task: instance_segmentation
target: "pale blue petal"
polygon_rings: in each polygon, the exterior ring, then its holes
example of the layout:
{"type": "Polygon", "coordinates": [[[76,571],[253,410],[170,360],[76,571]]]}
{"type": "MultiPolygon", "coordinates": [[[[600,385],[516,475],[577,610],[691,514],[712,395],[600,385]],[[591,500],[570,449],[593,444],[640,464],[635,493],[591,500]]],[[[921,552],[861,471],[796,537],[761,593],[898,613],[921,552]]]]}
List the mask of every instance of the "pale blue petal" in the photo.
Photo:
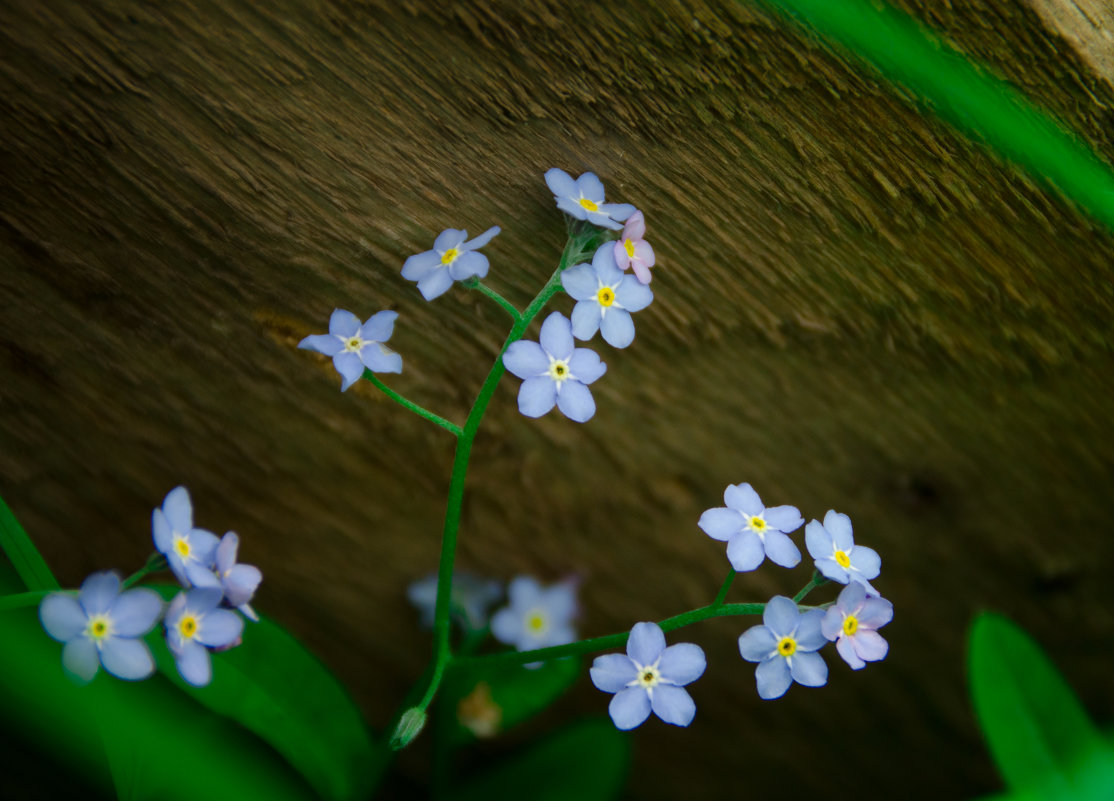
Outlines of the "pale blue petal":
{"type": "Polygon", "coordinates": [[[622,690],[631,682],[637,678],[637,671],[635,666],[627,656],[620,654],[607,654],[595,658],[590,669],[590,677],[594,685],[603,692],[616,693],[622,690]]]}
{"type": "Polygon", "coordinates": [[[329,333],[346,339],[357,335],[361,326],[359,318],[354,314],[348,311],[341,309],[335,309],[331,314],[329,326],[329,333]]]}
{"type": "MultiPolygon", "coordinates": [[[[636,207],[630,204],[611,204],[602,204],[600,211],[606,214],[612,219],[621,222],[626,220],[637,210],[636,207]]],[[[616,226],[617,229],[623,226],[616,226]]]]}
{"type": "Polygon", "coordinates": [[[819,653],[811,652],[802,653],[798,651],[791,660],[791,673],[793,680],[805,686],[816,687],[824,685],[827,681],[828,671],[827,665],[819,653]]]}
{"type": "Polygon", "coordinates": [[[350,386],[362,377],[365,367],[359,355],[351,351],[346,351],[334,357],[334,367],[342,377],[342,391],[346,391],[350,386]]]}
{"type": "Polygon", "coordinates": [[[615,348],[625,348],[631,344],[635,336],[635,327],[628,311],[612,306],[603,313],[600,329],[603,339],[615,348]]]}
{"type": "Polygon", "coordinates": [[[702,649],[697,645],[690,643],[681,643],[666,648],[661,657],[659,664],[659,670],[662,678],[679,686],[688,684],[700,678],[706,669],[706,658],[702,649]]]}
{"type": "Polygon", "coordinates": [[[609,713],[616,727],[621,730],[630,730],[642,724],[649,716],[651,709],[651,702],[645,690],[639,686],[621,690],[613,697],[609,705],[609,713]]]}
{"type": "Polygon", "coordinates": [[[592,263],[592,268],[597,280],[597,285],[609,286],[613,287],[622,281],[624,274],[617,264],[615,259],[614,242],[608,241],[598,247],[593,256],[592,263]]]}
{"type": "Polygon", "coordinates": [[[831,536],[825,527],[818,520],[813,520],[807,524],[805,531],[806,546],[811,556],[817,560],[831,557],[835,551],[831,536]]]}
{"type": "Polygon", "coordinates": [[[550,190],[555,196],[562,197],[569,197],[573,195],[576,190],[576,183],[569,174],[564,171],[557,168],[551,168],[544,175],[545,181],[550,190]]]}
{"type": "Polygon", "coordinates": [[[613,221],[604,211],[599,211],[592,213],[588,213],[587,218],[593,224],[605,228],[613,230],[619,230],[623,227],[622,223],[613,221]]]}
{"type": "Polygon", "coordinates": [[[599,286],[595,271],[589,263],[583,263],[568,269],[562,273],[561,278],[562,285],[567,293],[576,301],[596,300],[599,286]]]}
{"type": "Polygon", "coordinates": [[[579,301],[574,307],[571,316],[572,331],[575,337],[583,341],[590,340],[600,328],[601,318],[601,308],[597,301],[593,299],[579,301]]]}
{"type": "Polygon", "coordinates": [[[784,533],[791,533],[803,525],[804,521],[797,508],[789,505],[782,505],[765,509],[764,518],[770,527],[784,533]]]}
{"type": "Polygon", "coordinates": [[[590,391],[584,384],[574,380],[567,380],[562,388],[557,394],[556,402],[559,409],[565,416],[576,422],[586,422],[595,414],[596,406],[590,391]]]}
{"type": "Polygon", "coordinates": [[[139,680],[147,678],[154,672],[155,664],[151,654],[145,643],[141,640],[122,637],[109,637],[103,642],[100,653],[101,661],[108,672],[121,679],[130,680],[139,680]]]}
{"type": "Polygon", "coordinates": [[[545,609],[549,612],[552,621],[567,621],[576,615],[578,608],[576,596],[576,583],[572,581],[563,581],[541,591],[540,595],[545,609]]]}
{"type": "Polygon", "coordinates": [[[746,572],[754,570],[762,563],[765,557],[765,551],[762,541],[757,534],[751,531],[744,531],[735,535],[729,540],[727,548],[727,557],[733,568],[739,572],[746,572]]]}
{"type": "Polygon", "coordinates": [[[298,347],[315,351],[331,357],[343,350],[344,344],[342,340],[332,334],[309,335],[299,342],[298,347]]]}
{"type": "Polygon", "coordinates": [[[569,360],[569,368],[573,378],[583,384],[590,384],[602,377],[606,372],[607,366],[593,350],[586,348],[577,348],[569,360]]]}
{"type": "Polygon", "coordinates": [[[765,508],[762,503],[760,498],[748,482],[735,485],[729,485],[725,490],[724,495],[725,505],[751,516],[757,515],[763,512],[765,508]]]}
{"type": "Polygon", "coordinates": [[[220,587],[220,581],[211,569],[195,561],[190,561],[184,564],[184,571],[188,580],[190,585],[194,587],[220,587]]]}
{"type": "Polygon", "coordinates": [[[193,528],[188,535],[191,552],[191,558],[207,567],[214,565],[216,549],[219,545],[219,539],[213,533],[201,528],[193,528]]]}
{"type": "Polygon", "coordinates": [[[549,412],[557,402],[557,390],[554,381],[544,375],[525,379],[520,387],[518,395],[518,406],[521,413],[527,417],[538,418],[549,412]]]}
{"type": "Polygon", "coordinates": [[[836,644],[836,648],[837,652],[852,669],[857,670],[864,668],[867,663],[858,655],[855,643],[856,637],[843,636],[839,638],[836,644]]]}
{"type": "Polygon", "coordinates": [[[743,519],[739,512],[728,508],[719,507],[717,508],[709,509],[702,513],[698,525],[707,535],[716,540],[727,542],[743,528],[743,519]]]}
{"type": "Polygon", "coordinates": [[[801,615],[798,622],[795,637],[799,651],[814,651],[826,644],[827,640],[822,633],[821,624],[825,614],[825,610],[811,609],[801,615]]]}
{"type": "Polygon", "coordinates": [[[444,254],[446,250],[453,249],[460,250],[467,237],[467,231],[460,229],[446,229],[439,234],[435,240],[434,245],[434,250],[440,254],[444,254]]]}
{"type": "Polygon", "coordinates": [[[779,595],[772,598],[767,604],[763,614],[763,621],[776,637],[788,636],[793,634],[798,624],[800,616],[797,605],[789,598],[779,595]]]}
{"type": "Polygon", "coordinates": [[[506,369],[516,376],[523,379],[545,375],[549,366],[549,359],[538,343],[526,340],[520,340],[511,344],[503,355],[503,362],[506,369]]]}
{"type": "Polygon", "coordinates": [[[593,172],[585,172],[576,181],[576,190],[577,194],[598,204],[603,203],[605,196],[605,190],[602,182],[593,172]]]}
{"type": "Polygon", "coordinates": [[[501,232],[500,226],[493,226],[480,235],[462,245],[465,250],[476,250],[486,245],[492,239],[501,232]]]}
{"type": "Polygon", "coordinates": [[[842,633],[842,628],[845,617],[844,612],[837,605],[826,610],[825,614],[821,622],[821,631],[828,641],[836,641],[842,633]]]}
{"type": "Polygon", "coordinates": [[[42,600],[39,607],[40,621],[48,635],[61,642],[67,642],[78,636],[85,628],[88,622],[88,616],[77,599],[70,595],[62,593],[51,593],[42,600]]]}
{"type": "Polygon", "coordinates": [[[552,357],[559,360],[569,359],[574,349],[574,342],[572,334],[570,321],[559,312],[554,311],[548,316],[541,326],[539,341],[542,348],[552,357]]]}
{"type": "Polygon", "coordinates": [[[801,560],[801,554],[798,548],[786,534],[771,529],[765,533],[765,554],[774,563],[787,568],[795,567],[801,560]]]}
{"type": "Polygon", "coordinates": [[[539,583],[530,576],[520,576],[513,579],[508,587],[508,597],[510,605],[514,608],[523,610],[543,604],[543,591],[539,583]]]}
{"type": "Polygon", "coordinates": [[[89,616],[108,612],[119,594],[120,584],[119,576],[111,571],[103,571],[91,574],[83,583],[79,593],[78,599],[82,607],[89,616]]]}
{"type": "Polygon", "coordinates": [[[360,349],[360,358],[364,365],[374,373],[402,373],[402,356],[385,346],[377,342],[360,349]]]}
{"type": "Polygon", "coordinates": [[[210,683],[212,676],[209,652],[201,645],[196,642],[190,641],[185,644],[180,653],[175,654],[176,665],[183,678],[191,685],[200,687],[210,683]]]}
{"type": "MultiPolygon", "coordinates": [[[[891,602],[882,598],[869,598],[863,604],[858,617],[860,625],[873,629],[880,628],[891,622],[893,615],[893,606],[891,602]]],[[[861,587],[860,582],[853,582],[847,586],[861,587]]]]}
{"type": "Polygon", "coordinates": [[[398,316],[397,312],[390,310],[383,310],[369,317],[362,327],[360,334],[363,339],[379,342],[385,342],[389,340],[393,332],[393,327],[398,316]]]}
{"type": "Polygon", "coordinates": [[[452,278],[447,269],[442,268],[438,268],[428,274],[418,281],[417,287],[425,300],[430,301],[445,293],[452,286],[453,282],[452,278]]]}
{"type": "Polygon", "coordinates": [[[184,533],[192,527],[193,516],[191,503],[188,491],[184,486],[179,486],[169,492],[163,502],[162,509],[171,528],[184,533]]]}
{"type": "Polygon", "coordinates": [[[750,628],[739,637],[738,643],[741,656],[746,660],[752,662],[766,661],[776,654],[777,644],[777,638],[766,625],[759,625],[750,628]]]}
{"type": "Polygon", "coordinates": [[[153,539],[156,549],[161,553],[166,554],[171,550],[172,544],[172,528],[165,514],[161,508],[156,508],[152,514],[152,525],[153,539]]]}
{"type": "Polygon", "coordinates": [[[868,594],[874,597],[880,597],[881,594],[871,585],[869,581],[857,573],[848,573],[848,582],[852,582],[852,581],[860,583],[864,586],[868,594]]]}
{"type": "Polygon", "coordinates": [[[440,266],[441,262],[441,255],[434,250],[429,250],[409,257],[404,264],[401,274],[404,279],[412,281],[418,281],[427,276],[431,271],[440,266]]]}
{"type": "Polygon", "coordinates": [[[884,658],[888,652],[888,644],[884,638],[875,631],[860,629],[855,636],[847,639],[853,640],[854,649],[858,656],[867,661],[878,661],[884,658]]]}
{"type": "Polygon", "coordinates": [[[233,567],[223,579],[222,583],[226,599],[231,606],[239,607],[249,602],[262,579],[261,571],[253,565],[241,564],[233,567]]]}
{"type": "Polygon", "coordinates": [[[563,624],[551,623],[551,627],[548,632],[546,637],[535,647],[547,647],[567,644],[577,640],[575,629],[567,623],[563,624]]]}
{"type": "Polygon", "coordinates": [[[216,609],[205,614],[201,621],[195,639],[202,644],[209,647],[221,647],[230,645],[241,636],[244,624],[243,619],[234,612],[224,609],[216,609]]]}
{"type": "Polygon", "coordinates": [[[852,525],[849,517],[845,514],[839,513],[834,510],[830,510],[825,514],[824,525],[831,537],[833,542],[838,549],[846,551],[852,549],[854,542],[852,525]]]}
{"type": "Polygon", "coordinates": [[[67,642],[63,649],[62,658],[63,666],[68,672],[81,681],[88,682],[94,677],[100,664],[98,650],[92,641],[84,637],[78,637],[67,642]]]}
{"type": "Polygon", "coordinates": [[[500,642],[517,647],[522,635],[522,619],[510,608],[504,608],[497,611],[493,616],[491,622],[491,633],[500,642]]]}
{"type": "Polygon", "coordinates": [[[767,700],[775,699],[784,695],[792,682],[792,676],[789,666],[784,658],[779,656],[762,663],[756,668],[756,678],[758,693],[761,698],[767,700]]]}
{"type": "Polygon", "coordinates": [[[866,591],[862,584],[855,583],[851,583],[844,588],[840,593],[836,602],[836,608],[847,614],[857,614],[866,599],[866,591]]]}
{"type": "Polygon", "coordinates": [[[236,608],[248,619],[254,622],[259,622],[259,616],[250,605],[245,603],[237,606],[236,608]]]}
{"type": "Polygon", "coordinates": [[[489,270],[489,259],[483,254],[471,251],[465,251],[448,267],[449,276],[455,280],[462,280],[472,277],[482,278],[486,276],[489,270]]]}
{"type": "Polygon", "coordinates": [[[565,197],[556,197],[558,208],[578,220],[586,220],[589,216],[587,210],[583,208],[578,201],[565,197]]]}
{"type": "Polygon", "coordinates": [[[659,684],[653,690],[651,699],[653,712],[662,720],[673,725],[685,727],[689,725],[694,718],[696,709],[695,704],[688,692],[681,687],[659,684]]]}
{"type": "Polygon", "coordinates": [[[110,614],[113,634],[123,637],[137,637],[145,634],[153,628],[164,611],[161,597],[153,590],[146,588],[134,588],[126,591],[119,595],[112,607],[110,614]]]}
{"type": "Polygon", "coordinates": [[[649,287],[644,285],[632,276],[625,276],[616,289],[615,296],[616,303],[630,312],[637,312],[647,307],[653,300],[653,292],[649,287]]]}
{"type": "Polygon", "coordinates": [[[214,561],[216,570],[222,574],[228,571],[236,564],[239,541],[238,536],[235,532],[228,531],[221,539],[215,554],[214,561]]]}
{"type": "Polygon", "coordinates": [[[847,584],[851,579],[851,575],[848,570],[839,565],[832,556],[818,558],[814,560],[815,568],[825,577],[832,581],[843,584],[847,584]]]}
{"type": "Polygon", "coordinates": [[[186,606],[196,614],[203,615],[218,606],[223,598],[223,592],[218,588],[193,588],[186,593],[186,606]]]}
{"type": "Polygon", "coordinates": [[[852,568],[856,570],[866,579],[872,579],[877,578],[880,572],[880,566],[881,562],[879,554],[874,549],[863,546],[855,546],[850,555],[852,568]]]}
{"type": "Polygon", "coordinates": [[[636,663],[641,666],[653,665],[661,656],[666,646],[664,634],[659,626],[652,622],[639,622],[634,625],[629,636],[626,648],[627,655],[636,663]]]}

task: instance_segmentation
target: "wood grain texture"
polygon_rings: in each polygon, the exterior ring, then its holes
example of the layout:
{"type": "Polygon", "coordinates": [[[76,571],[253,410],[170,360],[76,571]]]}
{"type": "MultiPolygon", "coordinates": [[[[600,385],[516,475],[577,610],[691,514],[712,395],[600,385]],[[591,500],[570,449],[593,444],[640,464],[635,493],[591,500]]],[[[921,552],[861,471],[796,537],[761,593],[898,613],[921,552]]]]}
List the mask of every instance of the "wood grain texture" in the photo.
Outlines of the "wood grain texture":
{"type": "MultiPolygon", "coordinates": [[[[637,733],[630,794],[644,799],[785,791],[851,799],[863,785],[831,783],[846,767],[849,741],[869,767],[872,797],[963,798],[997,786],[963,693],[963,631],[976,608],[997,607],[1037,634],[1101,721],[1114,716],[1103,644],[1114,634],[1105,587],[1113,555],[1108,501],[1114,462],[1111,332],[1113,238],[1069,203],[928,115],[880,78],[756,6],[744,3],[370,2],[56,2],[0,5],[0,371],[0,489],[64,584],[75,585],[89,570],[140,565],[150,547],[149,512],[175,484],[190,487],[200,525],[241,533],[242,557],[265,571],[258,608],[289,625],[349,684],[375,726],[382,726],[425,660],[429,643],[404,599],[406,583],[435,568],[452,441],[363,385],[341,395],[330,363],[294,347],[338,306],[365,316],[385,307],[401,312],[393,342],[406,363],[393,388],[460,422],[506,332],[500,309],[459,289],[427,305],[398,270],[445,227],[504,230],[490,246],[491,284],[521,306],[554,268],[563,240],[563,224],[540,177],[549,166],[599,174],[613,199],[643,208],[660,264],[634,346],[620,353],[599,344],[609,372],[594,388],[600,412],[588,425],[518,416],[512,379],[500,388],[474,453],[459,565],[496,577],[581,575],[584,633],[602,634],[708,602],[727,568],[722,549],[694,525],[729,482],[751,481],[769,504],[796,503],[810,519],[833,507],[852,515],[859,539],[883,553],[881,588],[896,604],[889,659],[858,674],[833,661],[829,686],[762,703],[734,642],[748,621],[715,621],[690,631],[710,656],[708,675],[692,688],[700,712],[689,732],[650,723],[637,733]]],[[[1065,120],[1109,161],[1114,90],[1025,3],[907,1],[898,4],[1065,120]]],[[[738,581],[732,600],[761,600],[804,584],[805,571],[767,568],[738,581]]],[[[557,716],[603,712],[606,700],[585,679],[557,716]]],[[[405,756],[400,794],[424,781],[422,748],[405,756]]]]}

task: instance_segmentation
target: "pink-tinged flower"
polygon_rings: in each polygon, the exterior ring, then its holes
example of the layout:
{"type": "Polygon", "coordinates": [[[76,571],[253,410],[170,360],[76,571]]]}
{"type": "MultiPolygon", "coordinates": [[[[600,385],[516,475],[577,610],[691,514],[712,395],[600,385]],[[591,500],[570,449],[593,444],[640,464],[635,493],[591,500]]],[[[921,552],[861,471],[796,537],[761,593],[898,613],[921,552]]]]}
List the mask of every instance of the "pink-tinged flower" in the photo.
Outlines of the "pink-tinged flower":
{"type": "Polygon", "coordinates": [[[866,587],[861,582],[851,581],[841,592],[835,604],[828,609],[821,623],[821,631],[829,641],[835,641],[837,651],[852,669],[858,670],[864,668],[867,661],[879,661],[888,654],[888,643],[876,630],[892,621],[893,607],[891,602],[880,597],[868,597],[866,587]]]}
{"type": "Polygon", "coordinates": [[[643,239],[646,228],[642,211],[636,211],[627,220],[620,238],[614,245],[614,253],[616,265],[623,270],[630,268],[640,283],[647,285],[651,280],[650,268],[655,265],[655,255],[651,245],[643,239]]]}

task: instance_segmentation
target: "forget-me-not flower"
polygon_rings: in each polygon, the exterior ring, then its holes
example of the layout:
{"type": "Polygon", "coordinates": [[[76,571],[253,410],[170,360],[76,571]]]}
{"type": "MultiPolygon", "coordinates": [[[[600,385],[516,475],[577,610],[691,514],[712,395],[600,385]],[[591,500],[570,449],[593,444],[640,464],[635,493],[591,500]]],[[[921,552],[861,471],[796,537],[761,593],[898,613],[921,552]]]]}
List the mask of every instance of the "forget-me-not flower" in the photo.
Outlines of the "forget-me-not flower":
{"type": "Polygon", "coordinates": [[[827,610],[821,624],[821,631],[827,639],[835,642],[838,653],[852,669],[858,670],[864,667],[867,661],[879,661],[888,654],[888,642],[876,631],[891,621],[893,616],[893,607],[891,602],[880,597],[869,597],[865,586],[861,582],[851,581],[841,592],[835,604],[827,610]]]}
{"type": "Polygon", "coordinates": [[[855,545],[849,516],[830,509],[825,516],[823,524],[813,519],[806,527],[806,545],[810,554],[814,558],[816,569],[828,579],[844,584],[854,581],[861,582],[872,595],[880,595],[868,582],[880,574],[880,557],[876,551],[868,547],[855,545]]]}
{"type": "Polygon", "coordinates": [[[760,663],[755,671],[759,696],[766,700],[781,697],[793,682],[812,687],[826,684],[828,672],[826,663],[816,651],[827,642],[821,630],[821,622],[825,614],[823,610],[814,609],[801,614],[796,604],[786,596],[776,596],[767,603],[763,616],[764,625],[752,627],[739,637],[739,651],[745,660],[760,663]]]}
{"type": "Polygon", "coordinates": [[[112,675],[128,680],[145,679],[153,673],[155,664],[147,646],[140,638],[154,627],[163,610],[162,600],[152,589],[138,588],[121,592],[120,578],[114,573],[107,571],[92,574],[84,581],[76,598],[69,594],[60,592],[48,594],[40,603],[39,614],[43,627],[51,637],[65,644],[62,657],[64,667],[71,675],[84,682],[92,680],[101,664],[112,675]]]}
{"type": "Polygon", "coordinates": [[[625,348],[634,340],[635,330],[630,314],[648,306],[653,300],[653,292],[632,276],[625,274],[616,266],[611,242],[606,242],[597,249],[591,263],[580,264],[566,270],[561,277],[564,288],[577,302],[571,315],[572,333],[580,340],[590,340],[598,330],[609,344],[617,348],[625,348]]]}
{"type": "Polygon", "coordinates": [[[449,290],[453,282],[473,277],[484,278],[490,266],[487,257],[477,252],[502,230],[496,225],[473,240],[467,241],[467,230],[447,229],[436,237],[433,249],[409,257],[403,266],[402,275],[404,279],[417,282],[418,289],[428,302],[449,290]]]}
{"type": "Polygon", "coordinates": [[[642,284],[649,284],[652,277],[649,269],[655,265],[655,254],[650,244],[643,239],[646,230],[643,213],[637,210],[627,220],[619,240],[612,245],[607,243],[613,249],[615,261],[620,270],[632,269],[638,281],[642,284]]]}
{"type": "Polygon", "coordinates": [[[384,344],[392,334],[397,312],[386,310],[372,315],[363,325],[353,313],[336,308],[331,315],[328,334],[306,336],[297,347],[313,350],[333,358],[334,366],[342,376],[342,391],[346,390],[363,375],[365,367],[375,373],[400,373],[402,369],[402,357],[384,344]]]}
{"type": "Polygon", "coordinates": [[[238,609],[248,618],[256,622],[260,619],[249,604],[262,578],[261,572],[256,566],[237,563],[238,535],[230,531],[222,537],[216,550],[214,560],[214,570],[210,573],[211,581],[195,582],[196,586],[218,587],[222,592],[225,600],[229,605],[238,609]]]}
{"type": "Polygon", "coordinates": [[[688,726],[694,718],[696,707],[690,695],[683,687],[699,678],[705,672],[706,662],[703,650],[695,644],[683,643],[667,647],[664,634],[655,622],[640,622],[633,627],[627,642],[626,654],[608,654],[595,658],[589,675],[597,689],[615,694],[609,705],[609,713],[616,727],[622,730],[630,730],[642,724],[652,711],[664,722],[679,726],[688,726]]]}
{"type": "Polygon", "coordinates": [[[211,583],[211,569],[219,541],[215,534],[206,530],[194,527],[192,505],[187,489],[181,485],[168,493],[161,507],[154,510],[152,516],[153,539],[157,550],[165,556],[169,567],[184,587],[211,583]]]}
{"type": "Polygon", "coordinates": [[[621,223],[629,218],[636,210],[634,206],[629,204],[605,204],[605,192],[603,184],[596,175],[590,172],[585,173],[575,180],[568,174],[557,168],[552,168],[545,173],[545,181],[555,197],[558,208],[578,220],[586,220],[595,225],[618,231],[623,227],[621,223]]]}
{"type": "Polygon", "coordinates": [[[728,543],[727,556],[733,568],[739,572],[755,570],[766,557],[778,565],[789,568],[796,566],[801,560],[800,551],[787,535],[805,523],[796,507],[785,505],[767,508],[748,482],[737,485],[730,485],[725,489],[724,498],[726,506],[705,510],[697,524],[709,537],[728,543]]]}
{"type": "MultiPolygon", "coordinates": [[[[454,573],[451,596],[451,614],[459,620],[467,629],[476,630],[482,628],[487,621],[487,610],[504,593],[501,582],[491,579],[485,579],[465,573],[454,573]]],[[[406,596],[419,611],[421,624],[426,627],[433,627],[437,594],[437,574],[432,574],[409,585],[406,596]]]]}
{"type": "Polygon", "coordinates": [[[221,590],[210,587],[199,587],[178,594],[167,609],[165,620],[167,644],[175,660],[179,672],[186,681],[195,686],[206,686],[211,680],[211,664],[209,649],[227,649],[239,641],[244,626],[243,619],[231,610],[219,608],[222,598],[221,590]]]}
{"type": "Polygon", "coordinates": [[[565,416],[577,422],[585,422],[595,414],[595,403],[588,386],[606,372],[606,366],[595,352],[586,348],[575,348],[570,320],[559,312],[552,312],[543,323],[538,342],[520,340],[511,344],[503,355],[503,363],[511,373],[524,380],[518,394],[519,411],[526,416],[536,418],[546,414],[556,405],[565,416]]]}
{"type": "Polygon", "coordinates": [[[521,651],[526,651],[574,642],[576,636],[572,621],[577,612],[575,581],[567,580],[548,587],[543,587],[532,577],[518,577],[512,580],[508,588],[508,605],[496,611],[491,622],[491,632],[496,639],[521,651]]]}

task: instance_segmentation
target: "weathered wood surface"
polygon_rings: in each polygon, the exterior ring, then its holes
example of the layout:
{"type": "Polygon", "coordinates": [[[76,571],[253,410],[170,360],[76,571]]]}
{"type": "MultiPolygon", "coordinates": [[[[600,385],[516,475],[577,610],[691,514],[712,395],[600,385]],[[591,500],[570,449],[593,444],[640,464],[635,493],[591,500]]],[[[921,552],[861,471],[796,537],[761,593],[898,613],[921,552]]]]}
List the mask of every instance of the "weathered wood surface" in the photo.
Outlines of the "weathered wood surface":
{"type": "MultiPolygon", "coordinates": [[[[856,675],[833,659],[829,686],[762,703],[734,642],[745,623],[726,619],[691,630],[710,658],[691,731],[650,724],[637,733],[631,794],[641,798],[710,797],[712,792],[855,798],[864,781],[832,782],[854,761],[873,798],[959,798],[994,789],[995,779],[971,717],[963,684],[963,632],[974,610],[991,606],[1011,615],[1041,638],[1101,721],[1114,716],[1107,650],[1114,628],[1105,586],[1114,553],[1108,504],[1114,462],[1111,330],[1113,238],[1067,201],[929,116],[877,76],[751,3],[668,2],[659,4],[351,2],[8,2],[0,5],[0,359],[0,490],[66,584],[97,568],[139,566],[149,549],[149,511],[177,483],[191,488],[200,525],[242,534],[242,557],[265,571],[258,607],[288,624],[350,685],[372,721],[381,726],[425,660],[428,644],[404,598],[405,584],[435,567],[452,441],[363,386],[341,395],[330,364],[294,347],[339,305],[363,316],[389,306],[402,314],[393,341],[406,365],[393,387],[459,421],[506,332],[499,309],[459,289],[428,305],[398,271],[444,227],[505,229],[489,248],[492,285],[523,304],[554,267],[564,229],[540,175],[551,166],[600,174],[614,199],[643,207],[660,263],[634,346],[620,353],[601,346],[610,371],[596,386],[599,414],[587,425],[517,415],[514,380],[500,388],[474,455],[459,563],[495,577],[582,575],[583,632],[605,633],[708,602],[726,569],[723,551],[694,525],[729,482],[751,481],[769,503],[795,503],[811,518],[832,507],[851,514],[860,540],[883,553],[881,588],[897,607],[888,661],[856,675]]],[[[1110,161],[1111,73],[1047,12],[1054,3],[907,0],[901,5],[1064,119],[1110,161]]],[[[760,600],[804,583],[805,571],[766,568],[739,581],[731,598],[760,600]]],[[[607,700],[584,679],[565,711],[602,713],[607,700]]],[[[420,749],[401,763],[417,787],[426,768],[420,749]]]]}

